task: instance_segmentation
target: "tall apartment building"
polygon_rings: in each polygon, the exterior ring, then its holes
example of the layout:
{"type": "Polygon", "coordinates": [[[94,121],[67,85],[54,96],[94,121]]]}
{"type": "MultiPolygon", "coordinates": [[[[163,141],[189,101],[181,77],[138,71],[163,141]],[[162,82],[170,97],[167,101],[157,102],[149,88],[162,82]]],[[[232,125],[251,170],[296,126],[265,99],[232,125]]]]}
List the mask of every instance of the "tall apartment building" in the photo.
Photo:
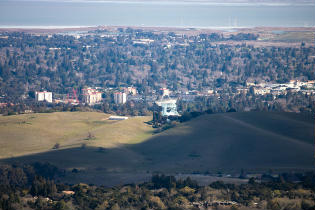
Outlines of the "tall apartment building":
{"type": "Polygon", "coordinates": [[[116,104],[122,104],[126,103],[127,99],[127,97],[126,93],[120,92],[115,92],[114,95],[114,100],[116,104]]]}
{"type": "Polygon", "coordinates": [[[82,89],[83,97],[83,102],[89,104],[89,105],[93,105],[101,101],[102,101],[102,93],[95,90],[96,89],[89,88],[85,88],[87,89],[82,89]]]}
{"type": "Polygon", "coordinates": [[[36,101],[45,101],[51,103],[52,103],[52,92],[43,91],[41,92],[36,91],[35,93],[35,97],[36,101]]]}

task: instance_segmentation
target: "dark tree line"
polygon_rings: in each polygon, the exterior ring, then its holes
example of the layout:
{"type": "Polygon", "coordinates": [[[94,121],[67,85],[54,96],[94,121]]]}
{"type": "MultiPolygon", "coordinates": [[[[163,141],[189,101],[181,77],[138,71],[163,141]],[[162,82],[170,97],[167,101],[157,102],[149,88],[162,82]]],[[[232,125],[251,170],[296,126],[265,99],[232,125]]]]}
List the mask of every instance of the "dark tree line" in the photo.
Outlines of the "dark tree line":
{"type": "Polygon", "coordinates": [[[260,178],[251,177],[247,184],[228,184],[221,181],[214,182],[207,186],[201,186],[195,181],[190,178],[181,179],[177,179],[173,176],[163,175],[153,175],[150,181],[140,184],[131,184],[109,188],[109,187],[98,186],[83,184],[70,185],[63,183],[55,184],[53,180],[57,176],[62,175],[62,171],[49,164],[36,163],[32,165],[0,165],[0,209],[6,210],[21,209],[83,209],[87,210],[96,209],[195,209],[211,208],[219,209],[225,205],[224,209],[241,209],[245,207],[252,209],[296,209],[309,210],[314,209],[315,203],[315,174],[311,172],[300,174],[285,173],[275,177],[267,173],[260,178]],[[71,192],[69,195],[64,192],[71,192]]]}

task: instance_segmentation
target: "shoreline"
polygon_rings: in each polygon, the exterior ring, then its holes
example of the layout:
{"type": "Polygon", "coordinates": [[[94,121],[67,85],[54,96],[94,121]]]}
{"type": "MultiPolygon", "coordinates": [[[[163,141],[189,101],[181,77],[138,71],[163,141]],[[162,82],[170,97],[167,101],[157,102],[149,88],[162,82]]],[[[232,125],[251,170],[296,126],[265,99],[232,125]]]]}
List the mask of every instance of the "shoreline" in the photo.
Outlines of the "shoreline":
{"type": "Polygon", "coordinates": [[[293,27],[279,26],[265,26],[249,27],[243,26],[245,27],[221,26],[222,27],[214,26],[205,27],[197,26],[118,26],[111,25],[103,26],[17,26],[0,26],[0,33],[5,31],[10,32],[19,31],[23,32],[34,31],[50,32],[59,31],[65,32],[83,31],[99,30],[114,29],[122,28],[124,29],[131,28],[135,29],[152,30],[183,30],[189,31],[208,30],[227,32],[234,32],[246,30],[255,31],[315,31],[315,26],[308,26],[304,27],[302,26],[298,27],[294,26],[293,27]]]}
{"type": "Polygon", "coordinates": [[[39,35],[45,35],[62,34],[76,36],[84,36],[89,34],[108,33],[114,33],[119,34],[120,29],[126,29],[130,28],[134,30],[140,30],[157,34],[166,34],[171,32],[179,35],[196,36],[203,34],[207,34],[218,33],[227,36],[235,35],[239,33],[250,34],[255,34],[261,38],[254,41],[225,41],[217,42],[217,44],[227,44],[232,45],[247,44],[255,46],[260,46],[295,47],[299,47],[303,41],[308,46],[315,46],[315,27],[261,27],[243,28],[227,27],[203,28],[181,27],[155,27],[133,26],[60,26],[51,26],[45,27],[37,26],[37,28],[32,26],[30,27],[2,28],[0,27],[0,38],[6,38],[6,33],[18,32],[39,35]]]}

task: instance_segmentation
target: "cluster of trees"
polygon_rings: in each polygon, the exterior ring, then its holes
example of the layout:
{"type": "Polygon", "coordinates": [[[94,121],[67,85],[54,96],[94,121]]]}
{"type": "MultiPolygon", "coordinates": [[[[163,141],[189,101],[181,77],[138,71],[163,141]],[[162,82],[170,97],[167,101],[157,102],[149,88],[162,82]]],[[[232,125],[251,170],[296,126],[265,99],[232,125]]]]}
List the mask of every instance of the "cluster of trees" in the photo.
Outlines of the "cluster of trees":
{"type": "Polygon", "coordinates": [[[0,165],[0,209],[56,209],[83,209],[87,210],[94,209],[220,209],[220,203],[225,202],[229,209],[241,209],[245,207],[253,209],[298,209],[309,210],[314,209],[315,203],[315,178],[314,173],[296,174],[282,174],[275,178],[271,178],[269,182],[259,182],[254,178],[249,179],[248,183],[239,185],[231,184],[226,184],[221,181],[214,182],[207,186],[201,186],[195,181],[189,178],[177,180],[174,176],[157,175],[153,175],[151,181],[136,185],[132,184],[108,188],[109,187],[98,186],[83,184],[70,185],[62,183],[57,184],[52,180],[57,176],[62,176],[62,172],[55,167],[49,164],[41,164],[37,163],[32,165],[23,165],[19,166],[5,165],[0,165]],[[299,181],[292,182],[290,177],[297,177],[299,181]]]}
{"type": "Polygon", "coordinates": [[[275,111],[304,112],[315,112],[315,94],[307,95],[298,92],[296,93],[289,93],[285,95],[279,95],[276,99],[272,94],[261,95],[257,95],[250,93],[245,94],[231,95],[221,94],[219,99],[217,96],[200,97],[196,97],[193,102],[187,102],[180,100],[178,102],[178,108],[183,114],[186,112],[205,112],[210,109],[214,113],[219,113],[228,112],[234,110],[239,112],[246,111],[275,111]]]}
{"type": "MultiPolygon", "coordinates": [[[[0,209],[6,210],[15,209],[21,209],[25,208],[21,199],[27,195],[38,196],[53,196],[57,192],[57,188],[55,183],[53,179],[58,176],[63,176],[64,171],[59,169],[52,165],[48,163],[35,163],[31,165],[0,165],[0,209]]],[[[33,204],[31,206],[35,206],[33,204]]]]}

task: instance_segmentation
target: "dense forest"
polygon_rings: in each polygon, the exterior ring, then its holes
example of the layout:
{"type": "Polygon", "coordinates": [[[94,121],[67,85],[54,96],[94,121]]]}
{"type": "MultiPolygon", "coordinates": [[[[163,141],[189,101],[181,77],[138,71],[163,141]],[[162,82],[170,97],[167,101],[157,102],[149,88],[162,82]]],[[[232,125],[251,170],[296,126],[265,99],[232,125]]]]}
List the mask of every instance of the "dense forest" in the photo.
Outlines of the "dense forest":
{"type": "MultiPolygon", "coordinates": [[[[106,88],[110,87],[117,88],[124,86],[135,86],[141,95],[150,95],[162,87],[168,86],[173,92],[180,92],[192,90],[214,90],[221,93],[219,101],[217,97],[197,99],[197,102],[192,104],[180,102],[179,110],[183,112],[188,111],[203,111],[210,108],[216,111],[225,111],[232,108],[242,112],[247,109],[268,110],[283,110],[300,111],[300,107],[312,110],[314,105],[310,102],[314,97],[301,94],[292,94],[288,97],[284,96],[286,103],[273,100],[272,96],[239,95],[235,96],[236,88],[245,84],[246,81],[263,82],[286,82],[292,79],[298,79],[306,81],[315,79],[315,70],[314,47],[307,47],[302,43],[300,47],[256,47],[243,44],[239,45],[217,44],[218,41],[235,41],[256,40],[258,35],[240,33],[226,37],[219,33],[194,35],[190,36],[176,34],[172,32],[165,34],[127,28],[114,31],[99,30],[81,35],[53,34],[35,34],[12,32],[13,33],[2,32],[0,39],[0,102],[10,102],[16,105],[2,110],[1,113],[18,113],[27,109],[38,111],[44,110],[40,104],[34,104],[34,91],[47,90],[59,94],[67,94],[72,86],[79,91],[86,86],[106,88]]],[[[130,114],[134,115],[147,114],[150,109],[147,103],[130,103],[121,107],[113,106],[111,94],[107,92],[104,96],[104,104],[96,108],[106,112],[118,112],[118,114],[130,114]],[[134,106],[138,107],[135,113],[128,113],[128,106],[134,106]]],[[[70,110],[74,108],[63,106],[52,110],[70,110]]]]}
{"type": "MultiPolygon", "coordinates": [[[[227,111],[232,108],[238,111],[255,110],[268,110],[297,111],[314,109],[313,96],[296,93],[280,96],[280,100],[274,100],[273,95],[257,96],[253,93],[243,94],[235,94],[238,87],[242,87],[248,81],[259,83],[264,82],[282,83],[294,79],[306,81],[315,79],[315,48],[301,43],[300,47],[260,47],[243,44],[229,45],[220,43],[220,41],[236,41],[257,40],[258,35],[241,33],[228,36],[218,33],[191,35],[191,36],[172,33],[156,33],[128,28],[115,31],[99,30],[87,33],[70,35],[66,34],[36,34],[13,32],[2,32],[0,39],[0,102],[13,103],[12,107],[1,109],[1,113],[19,113],[28,108],[38,112],[43,111],[41,104],[34,104],[34,91],[43,90],[51,91],[55,94],[68,94],[73,87],[77,89],[79,94],[81,89],[87,86],[106,88],[116,88],[130,86],[136,87],[140,95],[149,96],[155,93],[162,87],[168,87],[175,93],[193,90],[203,91],[210,90],[220,93],[220,97],[206,97],[197,98],[196,103],[188,103],[179,99],[179,111],[204,111],[210,108],[217,112],[227,111]]],[[[105,112],[112,112],[135,115],[148,114],[152,108],[144,99],[139,103],[130,102],[122,106],[114,106],[111,93],[103,93],[104,103],[96,108],[105,112]],[[135,113],[130,113],[129,107],[135,107],[135,113]]],[[[52,110],[60,110],[83,109],[59,105],[52,110]]]]}
{"type": "MultiPolygon", "coordinates": [[[[157,89],[164,84],[174,91],[184,88],[189,90],[196,89],[221,87],[227,83],[232,87],[238,84],[242,84],[250,79],[254,81],[260,80],[276,82],[285,82],[291,79],[314,80],[315,76],[314,68],[315,62],[315,47],[310,47],[258,47],[243,45],[233,46],[215,43],[215,41],[223,39],[221,34],[203,34],[196,36],[169,34],[155,34],[151,32],[141,32],[130,29],[113,35],[98,33],[92,35],[88,34],[79,38],[68,35],[34,35],[22,33],[3,33],[0,39],[0,94],[13,99],[19,98],[30,90],[38,90],[43,89],[58,93],[66,93],[68,87],[98,86],[105,87],[117,87],[123,85],[137,87],[141,93],[157,89]],[[134,40],[153,40],[147,43],[140,44],[134,40]]],[[[255,39],[249,35],[234,35],[233,39],[240,40],[255,39]]]]}

